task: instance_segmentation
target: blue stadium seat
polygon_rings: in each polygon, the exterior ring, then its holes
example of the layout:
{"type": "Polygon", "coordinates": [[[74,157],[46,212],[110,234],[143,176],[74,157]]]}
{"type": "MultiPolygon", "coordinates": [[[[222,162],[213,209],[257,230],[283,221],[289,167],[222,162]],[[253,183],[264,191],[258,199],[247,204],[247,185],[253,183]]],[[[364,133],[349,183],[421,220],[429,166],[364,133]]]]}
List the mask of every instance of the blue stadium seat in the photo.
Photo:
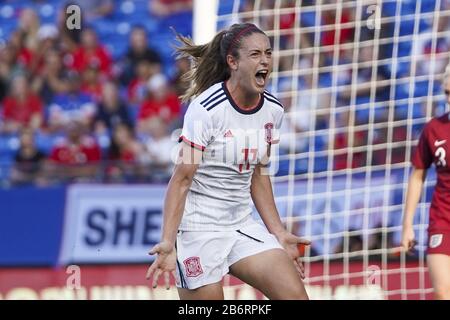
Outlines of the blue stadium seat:
{"type": "Polygon", "coordinates": [[[10,173],[11,168],[14,162],[14,157],[17,151],[18,145],[18,139],[16,135],[0,135],[0,184],[3,184],[4,181],[8,180],[10,173]]]}
{"type": "Polygon", "coordinates": [[[382,5],[382,12],[381,10],[382,16],[395,16],[396,14],[396,3],[392,1],[384,1],[382,5]]]}
{"type": "Polygon", "coordinates": [[[397,56],[400,57],[402,57],[411,55],[412,46],[412,42],[408,40],[409,41],[402,41],[398,43],[398,52],[397,56]]]}
{"type": "Polygon", "coordinates": [[[423,80],[421,81],[417,81],[415,82],[414,91],[414,97],[416,97],[427,96],[428,94],[429,81],[427,80],[423,80]]]}
{"type": "Polygon", "coordinates": [[[148,18],[144,20],[146,21],[137,22],[133,23],[136,25],[137,24],[143,25],[149,34],[150,34],[158,33],[159,29],[157,28],[159,27],[158,22],[157,20],[150,18],[148,18]]]}
{"type": "Polygon", "coordinates": [[[140,110],[140,106],[138,105],[129,105],[128,108],[128,112],[130,116],[131,120],[134,123],[132,124],[137,124],[138,116],[140,110]]]}
{"type": "Polygon", "coordinates": [[[193,17],[191,12],[183,13],[179,13],[171,15],[159,21],[159,32],[163,34],[172,34],[170,28],[173,27],[178,32],[186,36],[190,36],[192,32],[192,21],[193,17]]]}
{"type": "Polygon", "coordinates": [[[312,11],[307,11],[309,12],[305,12],[301,13],[300,20],[301,25],[307,27],[311,27],[316,25],[320,23],[318,20],[316,23],[316,12],[312,11]]]}
{"type": "Polygon", "coordinates": [[[101,18],[103,19],[97,19],[91,22],[91,26],[95,29],[98,35],[99,39],[103,39],[105,37],[109,35],[115,34],[117,22],[114,21],[109,19],[101,18]]]}
{"type": "Polygon", "coordinates": [[[35,136],[35,141],[37,148],[41,150],[42,152],[49,155],[55,143],[55,141],[61,137],[61,135],[55,135],[38,132],[35,136]]]}
{"type": "Polygon", "coordinates": [[[115,36],[111,37],[106,37],[107,41],[104,42],[106,47],[115,61],[119,60],[126,52],[128,48],[128,40],[126,37],[118,36],[115,36]]]}
{"type": "Polygon", "coordinates": [[[17,27],[17,20],[11,20],[7,19],[3,21],[2,20],[0,27],[0,38],[6,40],[8,40],[10,36],[10,35],[17,27]]]}
{"type": "Polygon", "coordinates": [[[232,0],[222,0],[224,1],[220,1],[218,6],[218,14],[221,15],[231,14],[233,11],[234,1],[232,0]]]}
{"type": "MultiPolygon", "coordinates": [[[[297,159],[296,161],[295,159],[295,164],[294,173],[296,174],[300,174],[307,173],[308,171],[308,159],[297,159]]],[[[292,174],[293,173],[289,172],[289,166],[286,175],[292,174]]]]}
{"type": "Polygon", "coordinates": [[[51,2],[52,1],[48,1],[45,3],[35,5],[35,9],[38,13],[40,18],[41,24],[56,24],[56,18],[58,14],[59,7],[57,3],[55,1],[51,2]]]}
{"type": "Polygon", "coordinates": [[[319,86],[322,87],[330,87],[332,84],[332,80],[331,73],[327,72],[328,73],[321,73],[319,76],[319,86]]]}
{"type": "MultiPolygon", "coordinates": [[[[396,100],[405,99],[409,97],[410,96],[409,89],[409,83],[397,83],[395,86],[395,93],[394,97],[396,100]]],[[[412,94],[411,95],[412,97],[412,94]]]]}
{"type": "Polygon", "coordinates": [[[314,162],[314,172],[320,172],[327,171],[328,161],[328,157],[326,156],[321,156],[319,157],[315,157],[314,162]]]}
{"type": "Polygon", "coordinates": [[[13,164],[13,162],[11,158],[5,158],[1,156],[0,157],[0,187],[7,185],[7,181],[9,180],[10,174],[13,164]]]}
{"type": "MultiPolygon", "coordinates": [[[[428,0],[426,1],[421,1],[421,13],[433,12],[435,10],[436,4],[436,0],[428,0]]],[[[445,1],[440,1],[441,5],[443,5],[445,1]]]]}
{"type": "Polygon", "coordinates": [[[437,102],[434,110],[435,116],[439,116],[442,115],[448,111],[447,108],[446,102],[444,100],[442,101],[437,102]]]}
{"type": "Polygon", "coordinates": [[[127,0],[125,1],[120,2],[122,3],[117,3],[115,10],[113,14],[113,18],[119,20],[132,19],[138,12],[136,4],[137,1],[133,1],[127,0]]]}
{"type": "Polygon", "coordinates": [[[412,139],[419,139],[420,136],[423,130],[424,124],[425,123],[416,123],[418,124],[413,124],[412,129],[412,139]]]}
{"type": "Polygon", "coordinates": [[[412,104],[404,103],[405,104],[400,104],[395,106],[395,116],[396,120],[415,119],[425,117],[425,115],[422,109],[422,105],[420,103],[416,103],[412,104]]]}

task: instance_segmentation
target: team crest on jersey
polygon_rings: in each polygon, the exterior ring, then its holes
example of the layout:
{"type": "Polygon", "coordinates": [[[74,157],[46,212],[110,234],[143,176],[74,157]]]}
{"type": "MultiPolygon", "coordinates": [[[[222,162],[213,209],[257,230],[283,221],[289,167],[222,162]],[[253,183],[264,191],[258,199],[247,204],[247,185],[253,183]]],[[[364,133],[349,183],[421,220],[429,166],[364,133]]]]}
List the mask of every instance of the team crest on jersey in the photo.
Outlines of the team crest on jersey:
{"type": "Polygon", "coordinates": [[[443,238],[443,234],[435,234],[430,237],[429,246],[431,248],[435,248],[441,245],[443,238]]]}
{"type": "Polygon", "coordinates": [[[265,131],[265,139],[268,144],[271,144],[272,142],[272,137],[273,123],[267,123],[264,125],[265,131]]]}
{"type": "Polygon", "coordinates": [[[198,257],[190,257],[183,261],[186,271],[186,275],[189,277],[196,277],[203,273],[200,262],[200,258],[198,257]]]}

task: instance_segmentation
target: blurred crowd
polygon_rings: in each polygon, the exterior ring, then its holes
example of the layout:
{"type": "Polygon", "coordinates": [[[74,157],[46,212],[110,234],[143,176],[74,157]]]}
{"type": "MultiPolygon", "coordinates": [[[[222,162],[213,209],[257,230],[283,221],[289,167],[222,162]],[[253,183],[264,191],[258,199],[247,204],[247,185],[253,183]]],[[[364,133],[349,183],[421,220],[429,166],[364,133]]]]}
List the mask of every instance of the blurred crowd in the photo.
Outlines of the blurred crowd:
{"type": "MultiPolygon", "coordinates": [[[[170,73],[164,65],[167,53],[154,45],[148,31],[150,22],[169,18],[179,12],[192,12],[192,0],[148,0],[141,24],[131,24],[127,37],[127,48],[123,54],[113,57],[94,22],[107,18],[119,9],[127,11],[132,1],[96,0],[70,1],[81,7],[82,29],[69,30],[66,25],[68,3],[61,2],[52,23],[41,23],[39,15],[32,7],[24,5],[17,13],[18,25],[0,45],[0,137],[16,136],[18,142],[9,179],[13,185],[35,183],[42,185],[63,181],[142,182],[167,181],[172,167],[172,151],[177,139],[170,134],[181,125],[186,106],[177,98],[186,90],[179,78],[190,69],[190,60],[173,60],[170,73]]],[[[286,114],[282,129],[279,175],[349,169],[404,163],[409,162],[408,142],[417,138],[426,119],[443,111],[439,77],[449,61],[450,45],[450,1],[440,1],[440,14],[436,16],[435,0],[423,2],[418,15],[415,1],[404,1],[399,12],[395,1],[386,1],[382,6],[382,19],[379,30],[364,25],[356,29],[356,21],[367,21],[371,14],[368,8],[377,1],[366,1],[360,11],[356,9],[356,1],[345,1],[342,10],[336,10],[335,1],[324,0],[318,13],[315,1],[303,0],[301,10],[294,11],[296,0],[281,0],[254,1],[242,0],[240,9],[244,21],[256,22],[272,38],[277,54],[274,61],[274,75],[270,90],[278,96],[285,106],[286,114]],[[278,20],[269,10],[278,6],[281,13],[278,20]],[[389,19],[401,15],[402,19],[389,19]]],[[[1,1],[0,5],[11,3],[16,1],[1,1]]]]}
{"type": "Polygon", "coordinates": [[[376,191],[369,192],[367,185],[355,187],[358,181],[388,176],[389,182],[404,181],[414,147],[424,125],[430,118],[448,111],[441,81],[446,67],[450,61],[450,1],[419,1],[407,0],[377,1],[301,1],[302,9],[294,10],[298,0],[268,1],[261,2],[246,1],[242,11],[249,22],[255,21],[271,35],[277,55],[271,91],[276,92],[285,107],[285,116],[282,129],[278,175],[294,175],[300,179],[314,180],[312,192],[314,197],[311,211],[305,212],[305,204],[299,200],[293,204],[292,215],[297,219],[289,223],[294,233],[303,236],[311,229],[309,236],[314,237],[311,255],[334,254],[338,257],[343,253],[398,247],[400,222],[404,188],[402,183],[397,190],[392,186],[388,186],[390,199],[384,204],[385,195],[376,196],[376,191]],[[349,208],[344,209],[330,200],[330,208],[321,208],[320,177],[325,177],[332,186],[339,185],[344,172],[348,176],[349,172],[355,179],[342,199],[336,201],[349,201],[349,208]],[[375,201],[368,206],[356,195],[360,192],[375,201]],[[386,205],[398,205],[399,209],[387,210],[386,205]],[[378,22],[375,4],[379,6],[380,14],[378,22]],[[273,15],[273,7],[280,12],[279,16],[273,15]]]}
{"type": "MultiPolygon", "coordinates": [[[[184,90],[179,78],[191,66],[187,60],[178,60],[175,64],[175,71],[170,74],[164,71],[161,53],[153,46],[145,25],[133,24],[128,35],[128,47],[124,55],[114,59],[91,22],[106,17],[116,10],[119,2],[109,0],[87,1],[79,0],[61,4],[52,24],[41,24],[39,14],[31,7],[24,6],[17,12],[18,20],[17,26],[0,46],[0,137],[17,137],[18,145],[10,175],[11,185],[31,184],[44,185],[77,181],[130,182],[166,181],[171,174],[173,146],[178,142],[170,136],[172,131],[181,126],[182,115],[185,110],[178,97],[184,90]],[[69,30],[66,25],[69,14],[65,9],[71,4],[80,5],[82,26],[78,29],[69,30]]],[[[192,11],[192,0],[153,0],[148,2],[148,19],[162,19],[167,16],[182,11],[192,11]]]]}
{"type": "MultiPolygon", "coordinates": [[[[262,2],[246,1],[242,10],[246,15],[248,21],[256,21],[272,35],[277,34],[281,37],[273,37],[273,44],[280,54],[276,71],[278,80],[272,84],[272,89],[284,103],[286,115],[283,127],[281,154],[296,154],[295,174],[325,171],[331,167],[336,170],[379,166],[383,168],[387,164],[404,164],[409,162],[408,144],[417,139],[426,120],[445,111],[445,101],[440,81],[450,57],[450,1],[385,1],[381,3],[379,22],[375,21],[377,1],[364,1],[360,9],[357,1],[345,1],[339,6],[332,0],[317,1],[304,0],[299,11],[293,11],[298,1],[292,0],[274,1],[270,0],[262,2]],[[277,20],[269,10],[274,8],[282,12],[277,20]],[[253,14],[259,5],[258,15],[253,14]],[[315,161],[309,161],[313,153],[315,161]]],[[[281,162],[279,174],[292,174],[291,157],[281,162]]]]}

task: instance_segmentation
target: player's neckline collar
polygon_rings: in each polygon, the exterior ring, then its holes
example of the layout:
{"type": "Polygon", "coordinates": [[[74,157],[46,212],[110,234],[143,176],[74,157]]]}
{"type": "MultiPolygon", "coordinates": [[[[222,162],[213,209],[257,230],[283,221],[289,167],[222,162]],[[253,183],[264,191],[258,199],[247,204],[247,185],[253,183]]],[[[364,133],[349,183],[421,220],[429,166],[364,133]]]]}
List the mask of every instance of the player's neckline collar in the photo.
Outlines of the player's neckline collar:
{"type": "Polygon", "coordinates": [[[226,81],[225,81],[223,82],[222,83],[222,87],[230,103],[236,111],[237,111],[242,114],[253,114],[257,112],[262,108],[264,101],[264,95],[262,94],[260,95],[260,99],[257,105],[254,107],[250,109],[244,109],[238,106],[238,105],[234,100],[231,95],[226,85],[226,81]]]}

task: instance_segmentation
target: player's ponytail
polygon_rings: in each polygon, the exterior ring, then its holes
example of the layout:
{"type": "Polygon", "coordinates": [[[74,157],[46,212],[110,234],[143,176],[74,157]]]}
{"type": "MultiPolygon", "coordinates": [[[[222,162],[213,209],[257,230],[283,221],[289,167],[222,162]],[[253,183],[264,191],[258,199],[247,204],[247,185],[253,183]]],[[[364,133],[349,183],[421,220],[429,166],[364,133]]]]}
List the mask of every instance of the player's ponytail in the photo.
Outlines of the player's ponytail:
{"type": "Polygon", "coordinates": [[[177,39],[184,45],[176,48],[177,52],[180,57],[191,57],[193,60],[193,65],[190,71],[183,75],[182,80],[189,83],[189,88],[181,98],[185,102],[201,93],[216,83],[227,80],[230,76],[230,71],[226,61],[227,54],[239,58],[238,50],[241,46],[241,39],[255,32],[264,34],[265,33],[253,24],[246,23],[232,25],[228,30],[224,30],[218,33],[209,43],[201,45],[194,45],[192,40],[177,33],[177,39]]]}

